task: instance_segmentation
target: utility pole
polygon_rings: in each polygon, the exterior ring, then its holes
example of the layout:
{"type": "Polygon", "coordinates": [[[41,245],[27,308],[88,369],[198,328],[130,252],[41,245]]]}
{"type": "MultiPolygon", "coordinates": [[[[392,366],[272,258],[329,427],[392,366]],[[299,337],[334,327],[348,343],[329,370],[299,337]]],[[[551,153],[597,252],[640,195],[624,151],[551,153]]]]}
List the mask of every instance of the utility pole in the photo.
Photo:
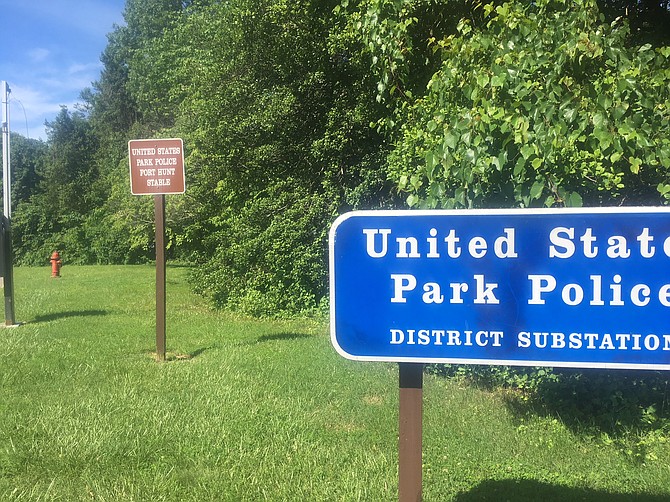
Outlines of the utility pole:
{"type": "Polygon", "coordinates": [[[3,278],[5,305],[5,326],[15,326],[13,270],[13,258],[11,236],[11,181],[10,136],[10,119],[9,96],[11,91],[6,81],[0,81],[0,94],[2,98],[2,124],[3,168],[3,192],[2,241],[3,246],[2,255],[4,274],[3,278]]]}

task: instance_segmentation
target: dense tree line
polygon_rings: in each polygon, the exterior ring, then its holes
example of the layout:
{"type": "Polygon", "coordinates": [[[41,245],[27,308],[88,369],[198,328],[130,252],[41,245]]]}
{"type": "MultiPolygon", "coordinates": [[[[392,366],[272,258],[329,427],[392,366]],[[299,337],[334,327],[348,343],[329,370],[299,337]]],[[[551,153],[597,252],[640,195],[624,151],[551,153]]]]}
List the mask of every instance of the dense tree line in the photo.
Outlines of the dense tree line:
{"type": "Polygon", "coordinates": [[[662,203],[670,196],[670,138],[670,14],[667,1],[627,0],[542,0],[538,2],[454,0],[126,0],[125,23],[109,34],[99,80],[83,92],[78,110],[64,109],[47,125],[48,141],[40,142],[14,136],[14,233],[17,262],[42,265],[56,248],[69,263],[139,263],[153,260],[153,198],[130,196],[126,141],[139,138],[182,137],[186,149],[187,192],[167,199],[169,257],[194,264],[193,286],[217,305],[263,316],[317,310],[327,295],[327,230],[336,215],[353,208],[538,206],[662,203]]]}

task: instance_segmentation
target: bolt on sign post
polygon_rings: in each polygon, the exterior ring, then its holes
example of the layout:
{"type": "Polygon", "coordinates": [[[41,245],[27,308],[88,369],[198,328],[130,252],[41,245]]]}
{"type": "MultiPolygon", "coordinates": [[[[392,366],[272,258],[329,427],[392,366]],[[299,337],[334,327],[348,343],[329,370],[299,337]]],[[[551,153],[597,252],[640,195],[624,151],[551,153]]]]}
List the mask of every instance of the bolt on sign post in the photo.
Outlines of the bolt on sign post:
{"type": "Polygon", "coordinates": [[[185,190],[185,171],[182,139],[173,138],[171,139],[142,139],[129,141],[129,157],[131,194],[136,195],[153,195],[155,204],[156,260],[156,339],[157,357],[159,361],[166,361],[166,304],[165,289],[166,277],[165,244],[165,194],[182,194],[185,190]]]}
{"type": "Polygon", "coordinates": [[[330,231],[331,340],[338,353],[351,360],[399,362],[400,375],[399,493],[401,502],[421,499],[422,364],[439,363],[617,369],[670,370],[670,208],[648,208],[424,211],[366,211],[347,213],[336,220],[330,231]]]}

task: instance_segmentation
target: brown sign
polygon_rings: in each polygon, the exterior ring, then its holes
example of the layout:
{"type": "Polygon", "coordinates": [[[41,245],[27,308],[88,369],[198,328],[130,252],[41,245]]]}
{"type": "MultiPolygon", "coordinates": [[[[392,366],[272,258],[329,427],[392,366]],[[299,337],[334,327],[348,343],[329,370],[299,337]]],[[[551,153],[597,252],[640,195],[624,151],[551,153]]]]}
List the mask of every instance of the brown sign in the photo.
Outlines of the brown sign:
{"type": "Polygon", "coordinates": [[[185,187],[183,144],[182,139],[172,138],[174,139],[145,139],[129,141],[129,154],[131,193],[135,195],[146,195],[177,194],[184,193],[185,187]]]}

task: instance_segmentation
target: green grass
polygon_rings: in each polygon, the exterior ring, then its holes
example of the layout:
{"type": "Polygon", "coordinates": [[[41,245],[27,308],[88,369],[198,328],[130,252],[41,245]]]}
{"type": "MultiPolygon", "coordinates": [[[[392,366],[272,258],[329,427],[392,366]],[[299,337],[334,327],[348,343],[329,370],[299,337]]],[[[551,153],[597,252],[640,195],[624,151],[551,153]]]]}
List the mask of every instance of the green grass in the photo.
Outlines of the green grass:
{"type": "MultiPolygon", "coordinates": [[[[397,367],[392,364],[351,362],[338,357],[330,345],[327,327],[311,321],[256,321],[211,311],[187,289],[185,268],[169,268],[167,287],[167,363],[155,362],[154,268],[146,267],[64,267],[62,279],[51,279],[48,267],[15,269],[16,316],[23,326],[0,330],[0,500],[215,501],[302,500],[325,501],[384,501],[397,499],[397,367]]],[[[424,390],[424,500],[670,500],[670,447],[661,434],[647,445],[643,461],[637,461],[617,443],[578,434],[554,417],[520,415],[506,405],[505,396],[427,375],[424,390]]]]}

